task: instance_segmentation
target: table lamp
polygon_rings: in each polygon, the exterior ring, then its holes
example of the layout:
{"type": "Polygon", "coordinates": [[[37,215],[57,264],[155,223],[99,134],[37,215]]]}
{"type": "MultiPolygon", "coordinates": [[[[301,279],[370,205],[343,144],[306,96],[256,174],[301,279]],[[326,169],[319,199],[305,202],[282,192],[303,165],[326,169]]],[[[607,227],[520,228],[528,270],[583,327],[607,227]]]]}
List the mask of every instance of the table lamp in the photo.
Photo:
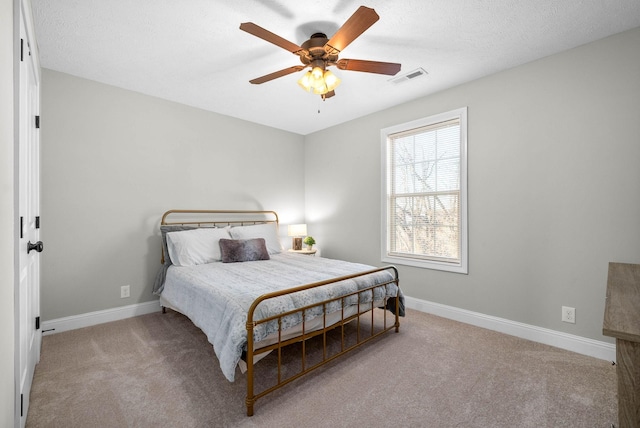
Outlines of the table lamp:
{"type": "Polygon", "coordinates": [[[302,250],[302,237],[307,235],[307,224],[295,224],[288,226],[288,236],[292,237],[292,250],[302,250]]]}

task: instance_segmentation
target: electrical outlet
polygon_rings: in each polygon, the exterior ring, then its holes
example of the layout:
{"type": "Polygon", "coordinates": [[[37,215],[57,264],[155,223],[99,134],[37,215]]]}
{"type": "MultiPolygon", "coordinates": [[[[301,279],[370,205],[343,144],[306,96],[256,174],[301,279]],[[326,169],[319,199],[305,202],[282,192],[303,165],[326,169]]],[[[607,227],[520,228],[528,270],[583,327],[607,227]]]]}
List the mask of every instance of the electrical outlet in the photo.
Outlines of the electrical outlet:
{"type": "Polygon", "coordinates": [[[575,308],[570,307],[562,306],[562,321],[565,322],[570,323],[574,323],[576,322],[575,313],[575,308]]]}
{"type": "Polygon", "coordinates": [[[121,293],[120,297],[122,298],[126,298],[130,297],[130,285],[123,285],[125,286],[121,286],[121,293]]]}

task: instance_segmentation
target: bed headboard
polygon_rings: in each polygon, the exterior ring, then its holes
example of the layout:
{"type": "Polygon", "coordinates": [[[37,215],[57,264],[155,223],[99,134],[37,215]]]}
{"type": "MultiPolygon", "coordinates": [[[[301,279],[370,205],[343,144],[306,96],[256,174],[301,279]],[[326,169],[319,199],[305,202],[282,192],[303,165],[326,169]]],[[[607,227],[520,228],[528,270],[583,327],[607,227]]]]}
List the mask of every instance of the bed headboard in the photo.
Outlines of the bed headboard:
{"type": "MultiPolygon", "coordinates": [[[[274,211],[230,210],[169,210],[162,215],[160,226],[181,226],[204,227],[215,227],[238,226],[275,223],[277,231],[279,226],[278,214],[274,211]]],[[[161,264],[165,263],[166,244],[164,232],[162,234],[162,251],[161,264]]]]}
{"type": "Polygon", "coordinates": [[[200,227],[213,227],[236,226],[258,224],[275,223],[277,227],[279,223],[277,212],[273,211],[230,210],[171,210],[164,213],[161,220],[161,225],[192,225],[200,227]]]}

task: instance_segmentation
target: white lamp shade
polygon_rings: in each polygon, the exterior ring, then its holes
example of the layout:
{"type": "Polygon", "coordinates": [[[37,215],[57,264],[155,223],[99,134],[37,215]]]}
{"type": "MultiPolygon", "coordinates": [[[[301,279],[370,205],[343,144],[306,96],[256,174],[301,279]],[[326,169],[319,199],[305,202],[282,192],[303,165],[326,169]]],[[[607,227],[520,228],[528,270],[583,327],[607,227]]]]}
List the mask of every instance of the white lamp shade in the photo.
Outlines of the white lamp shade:
{"type": "Polygon", "coordinates": [[[288,225],[288,236],[296,237],[297,236],[306,236],[307,234],[307,225],[305,224],[295,224],[293,225],[288,225]]]}

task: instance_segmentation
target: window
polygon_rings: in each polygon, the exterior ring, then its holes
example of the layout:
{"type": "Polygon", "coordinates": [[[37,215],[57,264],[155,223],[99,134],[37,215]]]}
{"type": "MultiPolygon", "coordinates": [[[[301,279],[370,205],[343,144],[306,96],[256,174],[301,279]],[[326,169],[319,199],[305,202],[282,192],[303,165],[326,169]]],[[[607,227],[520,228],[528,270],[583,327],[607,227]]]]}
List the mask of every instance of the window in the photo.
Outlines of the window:
{"type": "Polygon", "coordinates": [[[384,129],[381,131],[382,149],[383,202],[382,229],[382,261],[461,273],[468,273],[467,212],[466,107],[441,114],[384,129]]]}

